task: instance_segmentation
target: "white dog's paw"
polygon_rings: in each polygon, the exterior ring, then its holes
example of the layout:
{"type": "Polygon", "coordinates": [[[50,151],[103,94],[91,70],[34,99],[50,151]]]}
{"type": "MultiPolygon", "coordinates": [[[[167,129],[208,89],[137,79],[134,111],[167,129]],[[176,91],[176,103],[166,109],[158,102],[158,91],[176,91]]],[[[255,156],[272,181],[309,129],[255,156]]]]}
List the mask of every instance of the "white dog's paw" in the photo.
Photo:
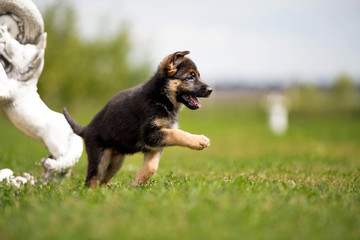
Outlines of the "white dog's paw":
{"type": "Polygon", "coordinates": [[[44,168],[50,170],[54,170],[56,168],[57,162],[56,160],[49,158],[45,158],[47,159],[44,159],[42,163],[44,168]]]}
{"type": "Polygon", "coordinates": [[[49,158],[43,158],[41,161],[41,165],[44,169],[43,178],[45,183],[47,183],[51,181],[53,182],[57,182],[57,177],[56,179],[55,173],[51,168],[51,162],[49,165],[49,162],[54,161],[53,159],[49,158]]]}

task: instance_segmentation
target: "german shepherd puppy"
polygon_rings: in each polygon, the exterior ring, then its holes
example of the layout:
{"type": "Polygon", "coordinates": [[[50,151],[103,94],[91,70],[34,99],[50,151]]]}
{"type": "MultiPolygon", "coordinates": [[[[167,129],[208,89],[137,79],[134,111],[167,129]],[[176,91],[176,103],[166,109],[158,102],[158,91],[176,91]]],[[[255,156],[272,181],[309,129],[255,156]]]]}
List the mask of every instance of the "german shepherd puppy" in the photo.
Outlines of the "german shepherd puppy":
{"type": "Polygon", "coordinates": [[[84,139],[88,158],[88,167],[86,181],[86,185],[91,188],[96,188],[98,180],[101,184],[106,184],[122,166],[125,155],[140,152],[144,152],[144,161],[141,170],[137,173],[132,182],[132,186],[145,185],[147,181],[157,170],[162,149],[167,146],[182,146],[197,150],[201,150],[210,145],[210,140],[203,135],[196,135],[177,129],[178,113],[182,104],[193,110],[200,108],[201,104],[197,97],[207,97],[211,94],[212,90],[209,86],[200,81],[200,75],[194,62],[189,58],[184,56],[191,52],[183,51],[168,55],[159,66],[157,71],[150,80],[133,88],[122,91],[113,97],[85,128],[72,119],[65,108],[63,112],[73,131],[84,139]]]}

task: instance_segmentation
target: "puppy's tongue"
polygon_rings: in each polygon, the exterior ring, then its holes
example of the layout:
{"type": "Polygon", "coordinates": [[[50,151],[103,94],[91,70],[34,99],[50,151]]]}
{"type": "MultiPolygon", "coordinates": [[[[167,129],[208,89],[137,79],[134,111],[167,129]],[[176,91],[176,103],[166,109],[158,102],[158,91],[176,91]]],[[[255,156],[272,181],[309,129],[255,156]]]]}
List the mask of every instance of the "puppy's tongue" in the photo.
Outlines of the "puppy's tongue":
{"type": "Polygon", "coordinates": [[[200,108],[202,105],[202,103],[197,98],[190,95],[189,94],[189,98],[196,107],[200,108]]]}

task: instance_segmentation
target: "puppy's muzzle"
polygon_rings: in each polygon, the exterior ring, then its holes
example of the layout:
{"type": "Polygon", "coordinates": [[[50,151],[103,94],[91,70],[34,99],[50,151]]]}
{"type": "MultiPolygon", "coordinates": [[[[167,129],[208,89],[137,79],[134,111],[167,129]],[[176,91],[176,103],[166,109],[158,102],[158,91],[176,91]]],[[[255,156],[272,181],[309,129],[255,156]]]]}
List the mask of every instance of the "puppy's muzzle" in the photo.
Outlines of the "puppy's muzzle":
{"type": "Polygon", "coordinates": [[[209,97],[213,90],[212,88],[205,84],[202,84],[202,85],[196,93],[196,97],[206,98],[209,97]]]}

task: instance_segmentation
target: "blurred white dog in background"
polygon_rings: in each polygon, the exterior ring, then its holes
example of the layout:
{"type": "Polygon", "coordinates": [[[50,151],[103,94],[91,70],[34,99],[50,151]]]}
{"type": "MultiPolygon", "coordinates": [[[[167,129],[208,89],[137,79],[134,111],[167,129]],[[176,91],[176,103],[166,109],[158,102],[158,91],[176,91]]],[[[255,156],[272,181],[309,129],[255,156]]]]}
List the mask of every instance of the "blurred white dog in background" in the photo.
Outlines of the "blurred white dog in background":
{"type": "Polygon", "coordinates": [[[44,53],[46,45],[46,33],[43,32],[43,20],[35,5],[31,1],[15,0],[2,0],[0,3],[0,104],[13,124],[30,137],[43,142],[50,152],[50,156],[43,159],[41,165],[45,168],[44,176],[44,181],[56,180],[54,173],[57,172],[63,177],[75,164],[79,159],[83,150],[83,143],[81,138],[74,133],[62,114],[55,112],[48,108],[42,100],[37,92],[37,82],[43,68],[44,62],[44,53]],[[16,12],[16,15],[11,14],[12,11],[16,12]],[[1,10],[6,14],[2,15],[1,10]]]}
{"type": "Polygon", "coordinates": [[[266,96],[266,105],[268,112],[268,119],[270,128],[275,135],[282,135],[287,131],[288,127],[288,114],[289,102],[286,96],[280,93],[270,93],[270,94],[266,96]]]}

